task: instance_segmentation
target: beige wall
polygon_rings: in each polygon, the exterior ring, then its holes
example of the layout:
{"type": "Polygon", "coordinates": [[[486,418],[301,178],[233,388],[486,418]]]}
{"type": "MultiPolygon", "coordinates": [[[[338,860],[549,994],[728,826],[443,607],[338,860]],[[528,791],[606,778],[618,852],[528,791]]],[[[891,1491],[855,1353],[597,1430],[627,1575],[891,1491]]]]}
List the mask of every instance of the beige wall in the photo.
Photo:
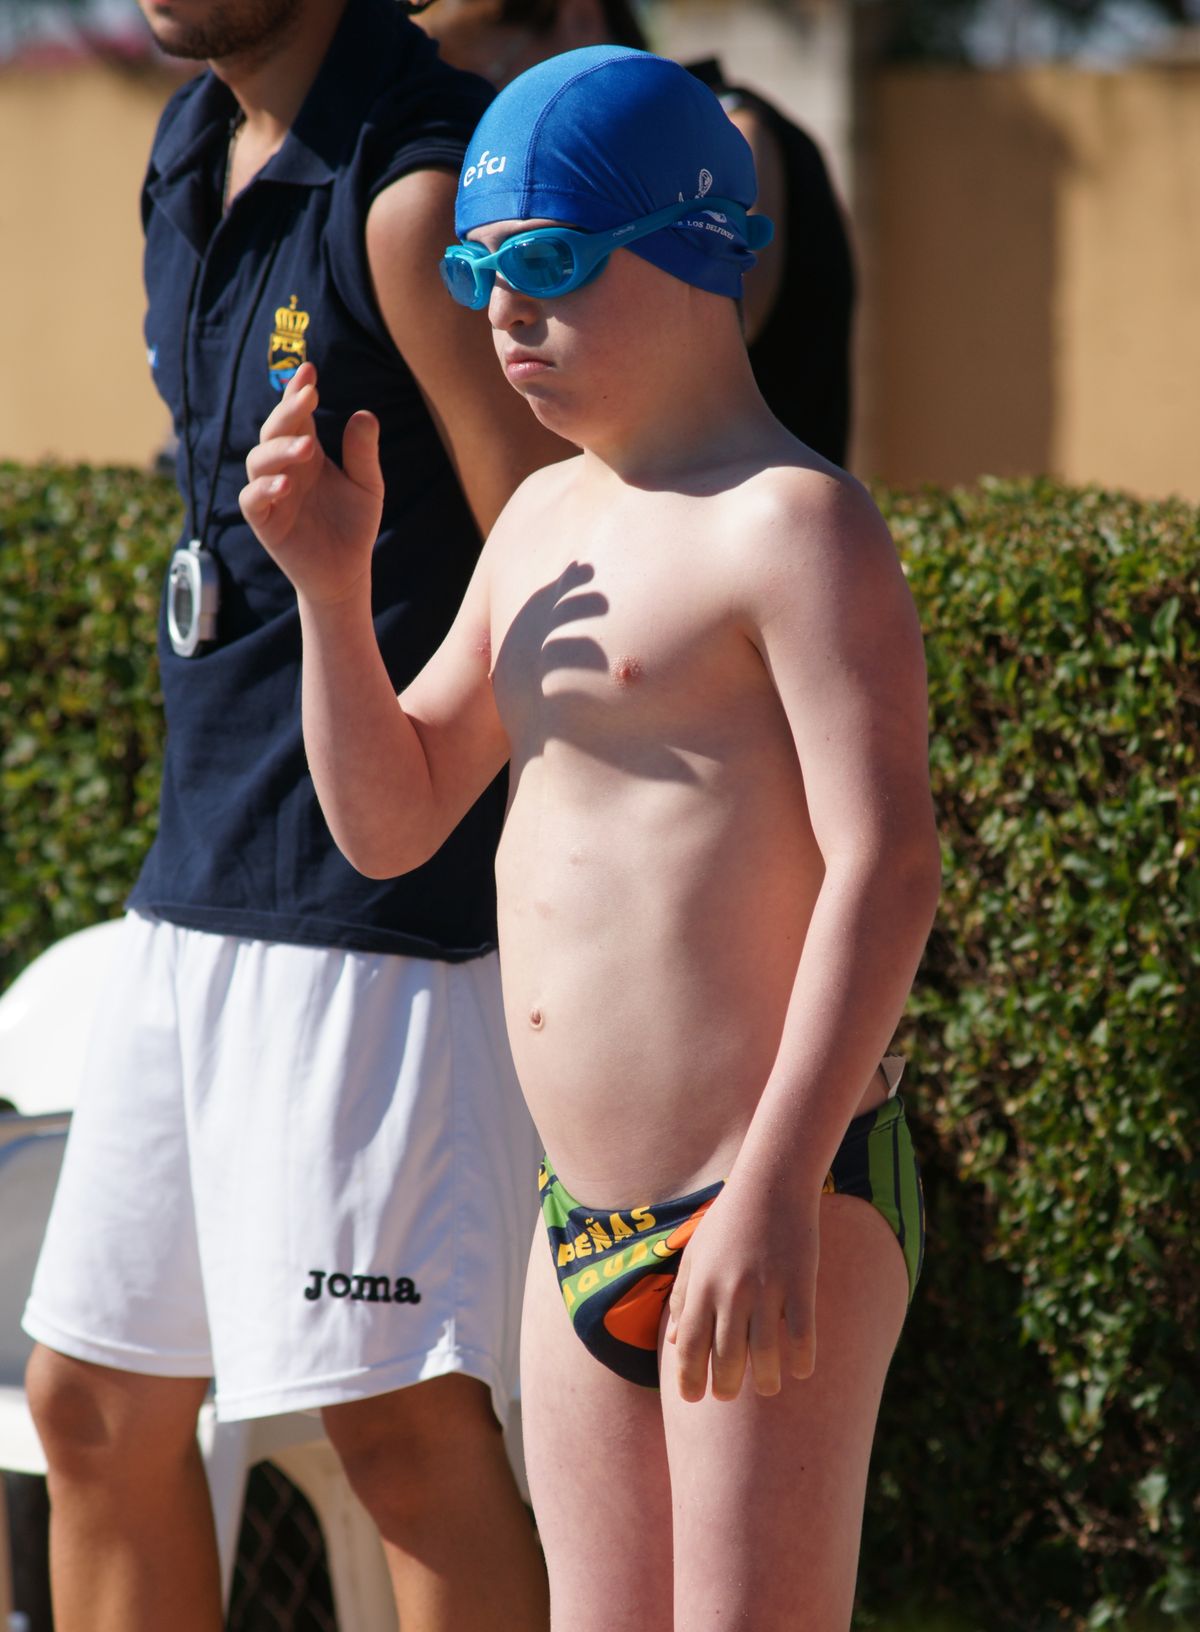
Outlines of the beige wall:
{"type": "Polygon", "coordinates": [[[861,355],[863,408],[856,462],[861,470],[893,480],[964,481],[982,474],[1047,473],[1154,495],[1177,493],[1200,501],[1200,64],[1108,74],[1049,69],[969,75],[936,70],[888,71],[877,78],[865,100],[862,247],[869,294],[861,355]]]}
{"type": "MultiPolygon", "coordinates": [[[[1048,69],[967,75],[947,70],[888,70],[863,96],[855,227],[864,289],[859,348],[859,418],[853,462],[859,472],[898,481],[968,481],[982,474],[1042,472],[1154,494],[1200,494],[1200,64],[1107,75],[1048,69]]],[[[0,458],[146,462],[168,429],[144,360],[137,194],[157,115],[170,87],[166,78],[92,64],[58,71],[0,71],[0,298],[6,322],[0,362],[0,458]]]]}
{"type": "Polygon", "coordinates": [[[0,297],[5,334],[0,359],[0,458],[27,461],[50,455],[73,461],[145,463],[169,433],[169,421],[150,380],[142,331],[139,189],[158,116],[174,81],[160,75],[89,64],[56,70],[8,67],[0,70],[0,297]]]}

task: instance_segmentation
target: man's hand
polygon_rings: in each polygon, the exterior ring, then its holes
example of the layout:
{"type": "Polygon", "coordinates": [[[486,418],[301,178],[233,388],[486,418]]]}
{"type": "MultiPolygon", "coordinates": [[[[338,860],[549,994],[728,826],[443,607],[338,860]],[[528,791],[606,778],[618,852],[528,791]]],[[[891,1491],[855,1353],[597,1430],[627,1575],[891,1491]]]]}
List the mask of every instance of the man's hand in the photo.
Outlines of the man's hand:
{"type": "Polygon", "coordinates": [[[667,1339],[676,1349],[680,1393],[685,1400],[697,1402],[706,1394],[711,1359],[712,1397],[730,1402],[739,1395],[749,1362],[756,1393],[765,1397],[779,1393],[784,1377],[807,1379],[814,1369],[819,1193],[798,1207],[793,1199],[772,1198],[765,1185],[739,1187],[735,1175],[710,1208],[686,1247],[670,1301],[667,1339]]]}
{"type": "Polygon", "coordinates": [[[238,497],[242,513],[260,541],[303,597],[313,604],[330,604],[345,600],[370,573],[371,553],[378,532],[384,491],[378,456],[379,424],[373,413],[362,411],[349,418],[343,438],[343,469],[326,457],[317,438],[314,416],[318,400],[316,367],[306,361],[289,382],[280,401],[262,426],[259,442],[246,459],[249,482],[238,497]]]}

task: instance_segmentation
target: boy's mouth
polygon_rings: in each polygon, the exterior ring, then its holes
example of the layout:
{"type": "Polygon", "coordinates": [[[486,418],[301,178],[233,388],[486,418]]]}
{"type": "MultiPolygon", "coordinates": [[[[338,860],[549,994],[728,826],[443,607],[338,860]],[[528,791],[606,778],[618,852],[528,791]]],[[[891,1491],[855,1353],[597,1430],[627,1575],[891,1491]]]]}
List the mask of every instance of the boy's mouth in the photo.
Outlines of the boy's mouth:
{"type": "Polygon", "coordinates": [[[506,376],[512,383],[517,384],[531,379],[553,367],[552,363],[535,353],[526,351],[519,348],[514,348],[506,353],[503,360],[503,365],[506,376]]]}

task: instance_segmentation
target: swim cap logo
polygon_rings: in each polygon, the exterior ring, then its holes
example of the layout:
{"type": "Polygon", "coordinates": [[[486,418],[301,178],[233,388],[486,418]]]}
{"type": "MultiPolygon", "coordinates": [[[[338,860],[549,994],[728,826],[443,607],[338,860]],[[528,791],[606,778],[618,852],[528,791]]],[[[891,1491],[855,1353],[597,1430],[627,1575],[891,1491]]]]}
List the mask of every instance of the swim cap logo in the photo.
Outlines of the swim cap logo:
{"type": "Polygon", "coordinates": [[[706,168],[702,168],[699,173],[697,196],[702,198],[707,195],[713,184],[713,176],[706,168]]]}
{"type": "Polygon", "coordinates": [[[505,168],[508,156],[492,156],[489,150],[484,150],[474,165],[470,166],[463,174],[462,185],[464,189],[468,187],[477,179],[485,175],[493,175],[501,173],[505,168]]]}
{"type": "Polygon", "coordinates": [[[307,356],[306,332],[310,322],[310,313],[297,309],[298,297],[292,294],[289,306],[277,308],[275,314],[275,326],[269,341],[268,369],[270,382],[276,392],[282,393],[307,356]]]}

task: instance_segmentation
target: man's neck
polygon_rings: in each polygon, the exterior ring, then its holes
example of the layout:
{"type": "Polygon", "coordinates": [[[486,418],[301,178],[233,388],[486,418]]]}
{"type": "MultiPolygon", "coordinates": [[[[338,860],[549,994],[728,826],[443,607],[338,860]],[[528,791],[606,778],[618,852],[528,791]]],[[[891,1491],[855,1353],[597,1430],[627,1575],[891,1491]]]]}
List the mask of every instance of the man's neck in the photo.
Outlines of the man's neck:
{"type": "Polygon", "coordinates": [[[304,0],[289,31],[269,51],[215,61],[208,65],[235,95],[246,121],[238,147],[255,172],[283,142],[320,69],[349,0],[304,0]]]}

